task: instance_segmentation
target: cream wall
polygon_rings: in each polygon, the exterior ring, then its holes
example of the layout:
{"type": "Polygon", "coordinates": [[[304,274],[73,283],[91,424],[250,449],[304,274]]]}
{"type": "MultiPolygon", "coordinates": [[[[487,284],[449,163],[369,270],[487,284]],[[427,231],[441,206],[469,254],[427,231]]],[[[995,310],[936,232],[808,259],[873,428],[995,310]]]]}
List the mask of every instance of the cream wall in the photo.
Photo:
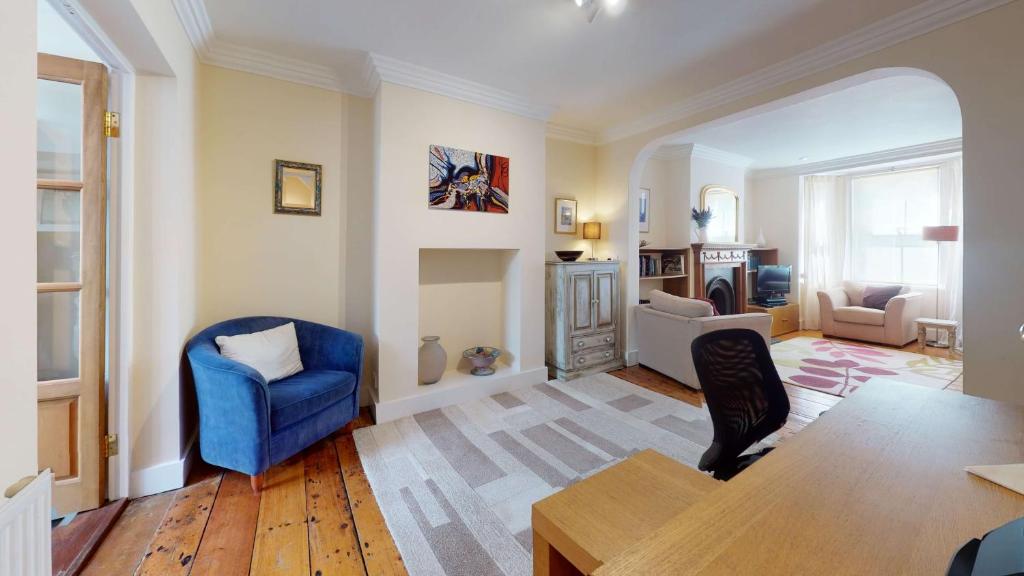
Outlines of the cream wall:
{"type": "Polygon", "coordinates": [[[202,64],[200,159],[198,216],[201,271],[198,284],[199,324],[203,326],[239,316],[266,315],[294,317],[335,326],[345,326],[345,305],[348,208],[347,139],[348,97],[341,93],[202,64]],[[319,217],[273,213],[274,165],[275,158],[323,165],[321,212],[319,217]]]}
{"type": "Polygon", "coordinates": [[[553,252],[557,250],[585,250],[584,258],[590,256],[591,242],[582,239],[582,224],[594,218],[596,146],[557,139],[547,138],[546,143],[546,179],[547,205],[545,214],[546,230],[545,257],[549,260],[558,260],[553,252]],[[554,232],[556,198],[576,199],[578,224],[576,235],[559,234],[554,232]]]}
{"type": "Polygon", "coordinates": [[[134,113],[121,121],[130,123],[135,138],[129,231],[132,254],[127,338],[130,345],[121,352],[131,357],[128,375],[131,465],[131,494],[135,496],[180,486],[187,472],[183,458],[192,437],[189,423],[195,415],[181,399],[187,396],[180,375],[183,345],[197,327],[197,289],[196,117],[199,88],[198,61],[170,3],[133,0],[134,7],[171,69],[174,76],[136,75],[134,113]]]}
{"type": "Polygon", "coordinates": [[[375,241],[378,266],[375,271],[375,327],[379,345],[378,378],[380,403],[392,402],[424,393],[417,381],[419,255],[422,248],[483,249],[519,250],[513,262],[507,262],[505,316],[505,341],[514,356],[512,371],[543,370],[544,296],[544,259],[547,198],[545,191],[545,123],[538,121],[383,81],[377,92],[376,143],[379,154],[375,190],[375,241]],[[428,209],[428,147],[434,144],[500,155],[510,158],[510,210],[507,215],[428,209]]]}
{"type": "MultiPolygon", "coordinates": [[[[1024,269],[1006,264],[1017,261],[1017,247],[1024,243],[1024,227],[1020,227],[1018,215],[1024,211],[1024,195],[1018,194],[1019,179],[1017,167],[1024,163],[1024,116],[1020,112],[1020,102],[1024,101],[1024,75],[1016,72],[1024,53],[1024,40],[1018,32],[1024,25],[1024,2],[1013,2],[957,23],[829,69],[628,138],[621,139],[601,147],[598,152],[598,206],[610,221],[608,244],[610,251],[630,252],[636,248],[635,224],[630,226],[636,211],[627,200],[636,190],[643,159],[671,136],[677,136],[689,128],[864,72],[883,68],[908,67],[932,72],[951,86],[959,99],[964,118],[965,258],[965,335],[970,346],[965,356],[965,390],[971,394],[1024,403],[1024,392],[1016,382],[1024,367],[1017,327],[1024,319],[1024,303],[1013,288],[1024,283],[1024,269]]],[[[627,352],[633,349],[632,306],[624,306],[628,337],[627,352]]],[[[623,284],[627,303],[635,300],[637,287],[623,284]]]]}
{"type": "Polygon", "coordinates": [[[3,208],[0,212],[0,242],[3,246],[3,280],[0,284],[0,301],[4,327],[0,332],[0,393],[0,436],[3,440],[3,450],[0,459],[0,504],[4,500],[2,492],[21,477],[37,474],[36,359],[36,235],[35,230],[36,190],[36,3],[32,1],[0,2],[0,67],[4,78],[0,85],[0,126],[4,127],[0,141],[0,171],[4,176],[5,191],[3,208]]]}
{"type": "Polygon", "coordinates": [[[751,242],[756,241],[759,231],[763,231],[767,247],[779,249],[779,264],[792,265],[794,278],[793,292],[786,298],[791,301],[799,301],[797,277],[800,271],[799,261],[800,213],[800,176],[790,174],[784,175],[759,177],[755,174],[748,180],[746,197],[747,239],[751,242]]]}
{"type": "Polygon", "coordinates": [[[700,207],[701,203],[701,193],[704,187],[710,185],[720,185],[729,188],[738,194],[739,198],[738,217],[738,242],[746,242],[745,229],[746,177],[746,168],[729,164],[703,157],[695,153],[691,158],[690,175],[690,198],[691,206],[700,207]]]}
{"type": "Polygon", "coordinates": [[[640,187],[651,190],[650,232],[646,233],[640,232],[640,241],[647,240],[649,247],[667,247],[666,240],[668,230],[675,227],[678,221],[678,215],[669,210],[669,206],[674,203],[673,199],[679,194],[679,183],[672,180],[671,160],[656,158],[651,158],[644,167],[640,181],[640,187]]]}

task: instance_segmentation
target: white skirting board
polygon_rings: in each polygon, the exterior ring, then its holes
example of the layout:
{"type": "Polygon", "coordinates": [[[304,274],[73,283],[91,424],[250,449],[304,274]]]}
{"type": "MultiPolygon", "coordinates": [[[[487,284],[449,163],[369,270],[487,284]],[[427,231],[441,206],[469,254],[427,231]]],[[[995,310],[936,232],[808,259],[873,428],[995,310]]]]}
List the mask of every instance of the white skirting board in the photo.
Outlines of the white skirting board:
{"type": "Polygon", "coordinates": [[[197,433],[193,433],[183,458],[162,463],[154,466],[132,471],[130,478],[130,498],[137,498],[181,488],[185,485],[194,460],[198,455],[197,433]]]}
{"type": "Polygon", "coordinates": [[[547,367],[517,371],[500,367],[497,374],[491,376],[479,377],[459,373],[451,374],[447,372],[439,383],[427,386],[421,386],[417,394],[394,400],[374,403],[374,415],[376,423],[382,423],[430,410],[511,390],[525,385],[538,384],[547,381],[547,367]]]}
{"type": "Polygon", "coordinates": [[[626,366],[634,366],[638,364],[638,350],[633,350],[625,352],[624,362],[626,366]]]}
{"type": "Polygon", "coordinates": [[[51,547],[51,523],[52,473],[47,468],[30,483],[10,499],[0,503],[0,576],[49,576],[52,572],[51,547]]]}

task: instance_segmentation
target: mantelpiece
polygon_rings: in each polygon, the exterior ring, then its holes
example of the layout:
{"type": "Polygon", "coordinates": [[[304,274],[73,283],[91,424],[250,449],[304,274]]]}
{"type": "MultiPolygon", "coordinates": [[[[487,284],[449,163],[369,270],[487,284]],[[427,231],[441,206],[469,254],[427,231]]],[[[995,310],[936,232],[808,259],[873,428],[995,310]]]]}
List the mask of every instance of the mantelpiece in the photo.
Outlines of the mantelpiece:
{"type": "Polygon", "coordinates": [[[754,244],[724,243],[696,243],[692,245],[693,263],[693,292],[695,298],[707,298],[708,281],[724,280],[731,284],[733,313],[745,313],[747,304],[747,284],[746,280],[748,252],[758,246],[754,244]]]}

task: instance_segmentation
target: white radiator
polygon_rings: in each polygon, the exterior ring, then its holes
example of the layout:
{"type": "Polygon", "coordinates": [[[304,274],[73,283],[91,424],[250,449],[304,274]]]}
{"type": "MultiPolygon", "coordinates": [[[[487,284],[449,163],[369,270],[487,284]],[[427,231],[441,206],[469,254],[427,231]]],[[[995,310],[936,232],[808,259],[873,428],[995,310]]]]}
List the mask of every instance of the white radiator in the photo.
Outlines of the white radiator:
{"type": "Polygon", "coordinates": [[[0,504],[0,576],[50,576],[52,571],[51,564],[51,496],[52,474],[47,470],[38,475],[35,479],[10,499],[0,504]]]}

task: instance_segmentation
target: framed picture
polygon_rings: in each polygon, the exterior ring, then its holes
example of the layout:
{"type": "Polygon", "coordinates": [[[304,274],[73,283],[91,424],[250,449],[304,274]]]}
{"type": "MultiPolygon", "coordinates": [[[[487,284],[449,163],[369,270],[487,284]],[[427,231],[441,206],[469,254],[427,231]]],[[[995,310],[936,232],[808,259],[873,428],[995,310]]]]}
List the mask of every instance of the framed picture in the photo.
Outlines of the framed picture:
{"type": "Polygon", "coordinates": [[[313,164],[281,160],[275,160],[274,213],[321,216],[322,165],[313,164]]]}
{"type": "Polygon", "coordinates": [[[647,188],[640,188],[639,205],[639,232],[644,233],[650,233],[651,205],[651,190],[647,188]]]}
{"type": "Polygon", "coordinates": [[[555,198],[555,217],[554,232],[558,234],[566,234],[577,235],[577,201],[573,199],[569,199],[555,198]]]}
{"type": "Polygon", "coordinates": [[[436,145],[430,145],[429,150],[429,185],[428,208],[436,209],[470,211],[507,214],[509,210],[509,158],[436,145]]]}

